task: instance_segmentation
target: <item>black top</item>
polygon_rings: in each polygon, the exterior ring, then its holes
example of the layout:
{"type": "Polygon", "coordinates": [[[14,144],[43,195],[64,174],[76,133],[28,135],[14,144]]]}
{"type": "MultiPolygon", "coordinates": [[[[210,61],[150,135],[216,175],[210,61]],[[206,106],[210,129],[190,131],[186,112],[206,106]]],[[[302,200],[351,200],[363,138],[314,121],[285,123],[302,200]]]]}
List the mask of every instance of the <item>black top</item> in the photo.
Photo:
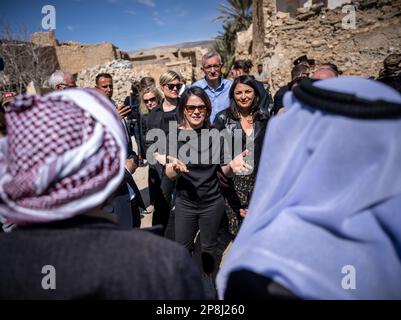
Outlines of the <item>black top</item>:
{"type": "MultiPolygon", "coordinates": [[[[150,139],[146,139],[146,135],[150,130],[155,129],[159,129],[163,130],[166,137],[167,138],[169,131],[169,126],[168,121],[178,121],[178,108],[176,108],[170,112],[166,112],[168,116],[164,117],[165,112],[163,110],[162,105],[158,105],[158,106],[151,110],[147,117],[144,130],[144,137],[145,135],[144,144],[145,152],[147,157],[149,156],[148,151],[149,147],[154,143],[158,142],[158,138],[150,139]]],[[[164,168],[160,164],[156,162],[154,165],[150,165],[150,170],[156,170],[159,177],[162,178],[164,168]]],[[[160,147],[159,152],[163,154],[166,152],[166,146],[162,146],[159,141],[158,146],[160,147]]],[[[152,150],[153,152],[156,150],[152,150]]]]}
{"type": "MultiPolygon", "coordinates": [[[[221,195],[217,174],[221,164],[224,164],[224,156],[220,148],[213,150],[212,145],[212,139],[203,144],[201,137],[201,130],[186,130],[178,129],[178,139],[175,153],[170,148],[168,154],[177,158],[186,164],[189,171],[188,173],[183,173],[177,180],[176,189],[178,197],[193,201],[213,201],[221,195]]],[[[169,148],[174,147],[172,144],[168,144],[169,148]]]]}
{"type": "Polygon", "coordinates": [[[160,127],[164,132],[168,133],[169,131],[169,125],[170,121],[176,122],[177,120],[177,112],[175,108],[174,110],[162,113],[162,117],[160,127]]]}
{"type": "MultiPolygon", "coordinates": [[[[162,106],[160,105],[150,111],[147,117],[146,122],[143,129],[145,137],[148,131],[154,129],[162,129],[167,137],[169,129],[168,121],[178,121],[178,108],[172,111],[168,112],[164,112],[162,106]],[[167,114],[166,116],[163,114],[167,114]]],[[[144,143],[146,151],[157,139],[151,140],[144,139],[145,143],[144,143]]]]}
{"type": "Polygon", "coordinates": [[[263,83],[257,80],[255,80],[259,92],[260,98],[259,105],[260,109],[264,110],[267,112],[269,112],[272,107],[273,103],[273,100],[271,96],[270,91],[266,90],[263,83]]]}
{"type": "Polygon", "coordinates": [[[199,272],[187,250],[175,243],[145,231],[123,229],[104,219],[80,216],[68,220],[21,229],[8,233],[0,234],[0,299],[160,299],[203,299],[203,291],[199,272]],[[44,290],[41,283],[51,284],[51,271],[42,271],[45,265],[55,267],[55,290],[44,290]]]}

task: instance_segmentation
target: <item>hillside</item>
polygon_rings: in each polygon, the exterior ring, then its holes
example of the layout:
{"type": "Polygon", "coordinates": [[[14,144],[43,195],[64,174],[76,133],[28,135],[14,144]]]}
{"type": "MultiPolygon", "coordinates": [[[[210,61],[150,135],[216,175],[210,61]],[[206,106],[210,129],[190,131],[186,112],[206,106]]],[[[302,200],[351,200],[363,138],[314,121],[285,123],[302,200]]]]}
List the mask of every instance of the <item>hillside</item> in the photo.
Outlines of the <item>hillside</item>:
{"type": "Polygon", "coordinates": [[[214,40],[205,40],[203,41],[187,42],[176,44],[169,45],[156,47],[152,48],[141,49],[128,52],[128,54],[140,52],[152,51],[159,50],[164,50],[168,51],[169,49],[186,48],[200,47],[205,48],[211,48],[212,44],[213,44],[214,40]]]}

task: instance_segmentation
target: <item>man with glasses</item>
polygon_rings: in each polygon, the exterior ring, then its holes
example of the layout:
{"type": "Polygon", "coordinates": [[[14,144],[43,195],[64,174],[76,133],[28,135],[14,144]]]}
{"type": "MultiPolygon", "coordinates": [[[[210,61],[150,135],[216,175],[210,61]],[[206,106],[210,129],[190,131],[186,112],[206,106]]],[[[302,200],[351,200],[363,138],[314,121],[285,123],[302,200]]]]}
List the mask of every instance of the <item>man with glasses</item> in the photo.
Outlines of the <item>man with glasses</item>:
{"type": "Polygon", "coordinates": [[[222,78],[222,69],[223,65],[221,57],[218,53],[214,51],[210,51],[202,57],[202,66],[201,68],[205,75],[205,78],[198,81],[192,84],[192,86],[196,86],[201,88],[205,90],[211,100],[212,108],[210,119],[211,122],[213,122],[215,117],[218,112],[223,110],[229,107],[229,92],[231,87],[232,81],[222,78]]]}
{"type": "Polygon", "coordinates": [[[48,81],[49,84],[51,88],[55,91],[59,91],[71,88],[77,88],[75,76],[73,74],[59,70],[56,70],[50,77],[48,81]]]}

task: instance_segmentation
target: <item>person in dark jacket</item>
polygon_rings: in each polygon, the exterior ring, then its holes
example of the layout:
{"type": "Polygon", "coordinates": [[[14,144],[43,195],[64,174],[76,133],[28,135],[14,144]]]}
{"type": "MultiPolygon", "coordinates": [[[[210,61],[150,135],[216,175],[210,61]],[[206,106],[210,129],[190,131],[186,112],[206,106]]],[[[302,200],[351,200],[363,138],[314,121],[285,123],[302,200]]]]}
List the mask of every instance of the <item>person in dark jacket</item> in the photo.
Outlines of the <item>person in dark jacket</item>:
{"type": "Polygon", "coordinates": [[[131,85],[131,90],[130,95],[125,98],[124,103],[124,107],[130,107],[130,112],[126,118],[126,122],[131,136],[134,136],[137,146],[137,151],[138,157],[141,162],[145,157],[145,152],[143,146],[140,124],[141,126],[141,114],[139,109],[140,107],[140,81],[133,81],[131,85]]]}
{"type": "MultiPolygon", "coordinates": [[[[177,111],[177,107],[179,99],[179,93],[182,87],[182,76],[177,72],[170,70],[161,75],[159,81],[161,89],[164,95],[164,99],[160,105],[152,109],[147,118],[146,125],[147,136],[145,142],[145,147],[147,159],[150,163],[149,170],[149,188],[150,196],[154,204],[154,209],[152,223],[154,225],[160,224],[164,227],[166,238],[174,239],[173,221],[168,221],[174,217],[169,214],[172,208],[172,200],[174,187],[174,183],[163,175],[163,167],[155,161],[150,160],[153,156],[153,151],[148,154],[148,150],[157,139],[152,134],[148,135],[153,129],[160,130],[159,133],[167,137],[169,133],[170,125],[176,126],[178,120],[177,111]]],[[[164,149],[158,151],[161,153],[165,152],[165,146],[163,146],[164,149]]]]}
{"type": "Polygon", "coordinates": [[[146,159],[146,149],[145,145],[146,139],[146,135],[148,130],[147,127],[147,120],[150,112],[155,108],[161,104],[163,100],[163,95],[160,90],[153,85],[151,85],[142,89],[139,95],[140,97],[140,103],[139,107],[140,117],[140,133],[141,137],[142,148],[144,155],[143,159],[146,159]]]}
{"type": "Polygon", "coordinates": [[[295,66],[294,66],[291,72],[291,82],[279,88],[279,89],[274,96],[274,105],[270,113],[273,117],[273,115],[277,115],[279,110],[284,107],[283,100],[284,95],[289,91],[291,91],[293,87],[298,81],[303,79],[309,77],[309,70],[308,66],[307,66],[302,63],[299,64],[295,66]]]}
{"type": "MultiPolygon", "coordinates": [[[[121,124],[124,130],[126,141],[127,158],[125,162],[125,173],[124,178],[119,188],[115,191],[107,204],[104,208],[104,210],[110,213],[117,214],[118,222],[122,225],[128,227],[140,227],[140,217],[139,206],[142,210],[146,210],[141,194],[132,176],[139,164],[139,160],[138,156],[133,150],[133,146],[131,138],[133,134],[131,130],[133,127],[128,119],[131,110],[129,106],[122,106],[122,108],[118,108],[116,109],[121,119],[121,124]],[[128,114],[126,109],[128,109],[128,114]]],[[[113,93],[113,79],[111,75],[106,73],[102,73],[97,75],[95,80],[96,84],[96,90],[103,95],[116,107],[116,102],[112,99],[113,93]]]]}
{"type": "Polygon", "coordinates": [[[384,67],[380,70],[378,79],[377,80],[390,86],[397,90],[399,92],[401,92],[401,54],[391,54],[386,57],[383,63],[384,67]]]}
{"type": "Polygon", "coordinates": [[[0,139],[0,218],[3,223],[15,226],[11,232],[0,234],[0,299],[203,299],[203,292],[199,271],[187,251],[176,244],[145,231],[120,227],[111,221],[113,216],[101,210],[104,203],[121,183],[125,174],[126,152],[125,134],[115,108],[107,98],[92,90],[73,89],[50,94],[44,97],[21,95],[5,110],[9,130],[6,138],[0,139]]]}
{"type": "Polygon", "coordinates": [[[254,169],[252,173],[247,175],[236,175],[230,180],[221,175],[222,190],[226,200],[226,213],[228,217],[229,225],[229,230],[232,235],[236,235],[239,229],[242,219],[246,214],[254,186],[264,139],[267,123],[269,119],[268,111],[264,109],[260,108],[260,92],[257,84],[253,77],[246,75],[242,75],[235,79],[230,91],[230,96],[231,104],[229,108],[218,113],[215,120],[214,125],[219,130],[227,130],[232,133],[233,138],[235,130],[240,130],[242,137],[242,148],[240,152],[246,149],[254,151],[249,154],[254,163],[254,169]],[[248,147],[247,143],[252,145],[248,147]]]}

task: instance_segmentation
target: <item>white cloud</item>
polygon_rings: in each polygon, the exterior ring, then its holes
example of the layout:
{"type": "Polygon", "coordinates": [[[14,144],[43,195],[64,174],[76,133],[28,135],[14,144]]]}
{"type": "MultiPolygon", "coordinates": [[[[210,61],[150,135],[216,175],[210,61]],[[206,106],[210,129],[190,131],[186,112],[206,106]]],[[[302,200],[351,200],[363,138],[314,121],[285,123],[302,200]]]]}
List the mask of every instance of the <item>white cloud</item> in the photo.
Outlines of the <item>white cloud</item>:
{"type": "Polygon", "coordinates": [[[140,3],[147,6],[151,7],[155,7],[155,3],[154,0],[137,0],[138,2],[139,3],[140,3]]]}
{"type": "Polygon", "coordinates": [[[69,25],[68,24],[67,29],[72,32],[73,30],[74,32],[74,27],[69,25]]]}
{"type": "Polygon", "coordinates": [[[124,13],[131,15],[136,15],[136,12],[132,10],[124,10],[124,13]]]}
{"type": "Polygon", "coordinates": [[[157,25],[162,26],[166,25],[165,21],[164,20],[160,18],[159,13],[156,11],[154,11],[153,14],[153,21],[155,21],[157,25]]]}
{"type": "Polygon", "coordinates": [[[189,13],[188,10],[182,8],[182,6],[177,6],[172,9],[171,8],[167,8],[163,11],[168,15],[174,15],[176,17],[184,17],[188,16],[189,13]]]}

